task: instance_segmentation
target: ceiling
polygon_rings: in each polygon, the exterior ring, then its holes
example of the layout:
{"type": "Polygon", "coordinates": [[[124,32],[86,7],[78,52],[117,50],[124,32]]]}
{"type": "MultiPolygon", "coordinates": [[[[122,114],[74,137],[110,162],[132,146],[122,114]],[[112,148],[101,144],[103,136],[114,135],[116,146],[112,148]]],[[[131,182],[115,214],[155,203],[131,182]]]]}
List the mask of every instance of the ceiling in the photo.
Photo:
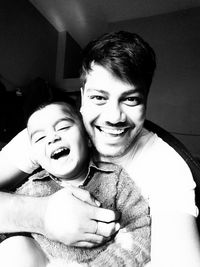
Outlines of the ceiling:
{"type": "Polygon", "coordinates": [[[200,6],[200,0],[29,0],[52,24],[58,31],[65,31],[68,27],[68,23],[72,20],[78,20],[80,24],[88,20],[90,21],[96,18],[99,20],[104,20],[109,23],[118,21],[144,17],[161,14],[168,13],[176,11],[195,7],[200,6]]]}
{"type": "Polygon", "coordinates": [[[200,6],[200,0],[29,0],[42,14],[55,28],[58,32],[67,31],[74,34],[78,40],[83,43],[86,35],[89,38],[92,33],[103,31],[107,24],[111,22],[140,18],[182,10],[200,6]]]}

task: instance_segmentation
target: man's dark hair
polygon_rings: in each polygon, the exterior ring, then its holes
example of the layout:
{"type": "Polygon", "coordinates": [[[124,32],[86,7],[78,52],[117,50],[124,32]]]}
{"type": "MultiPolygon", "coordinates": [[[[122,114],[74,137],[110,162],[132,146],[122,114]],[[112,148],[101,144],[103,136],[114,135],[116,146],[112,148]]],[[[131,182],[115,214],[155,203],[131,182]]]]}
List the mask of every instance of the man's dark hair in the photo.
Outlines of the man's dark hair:
{"type": "Polygon", "coordinates": [[[87,45],[83,51],[82,58],[81,80],[83,84],[86,82],[87,74],[91,71],[92,67],[92,62],[106,68],[109,71],[115,76],[123,81],[137,86],[147,95],[150,87],[156,66],[156,59],[154,51],[147,42],[146,42],[137,34],[124,31],[115,32],[107,33],[92,41],[87,45]]]}

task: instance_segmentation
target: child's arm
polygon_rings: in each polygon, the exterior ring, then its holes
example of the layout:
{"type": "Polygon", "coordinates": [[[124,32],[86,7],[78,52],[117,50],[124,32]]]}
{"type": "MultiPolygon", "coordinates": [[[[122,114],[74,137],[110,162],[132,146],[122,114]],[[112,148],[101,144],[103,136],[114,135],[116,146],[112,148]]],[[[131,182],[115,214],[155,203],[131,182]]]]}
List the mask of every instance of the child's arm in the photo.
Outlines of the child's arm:
{"type": "Polygon", "coordinates": [[[27,129],[25,129],[19,133],[5,146],[3,148],[0,152],[0,186],[1,190],[10,189],[16,188],[16,185],[21,183],[29,174],[39,167],[39,166],[34,159],[31,151],[29,139],[27,129]]]}
{"type": "Polygon", "coordinates": [[[88,265],[94,267],[103,266],[109,267],[114,266],[119,267],[124,266],[128,266],[132,267],[137,266],[142,266],[150,260],[150,246],[151,242],[150,237],[150,221],[148,205],[131,179],[127,175],[123,170],[119,178],[117,199],[116,200],[117,210],[121,212],[122,216],[120,222],[122,227],[116,236],[113,243],[109,244],[106,250],[99,254],[97,258],[88,265]]]}

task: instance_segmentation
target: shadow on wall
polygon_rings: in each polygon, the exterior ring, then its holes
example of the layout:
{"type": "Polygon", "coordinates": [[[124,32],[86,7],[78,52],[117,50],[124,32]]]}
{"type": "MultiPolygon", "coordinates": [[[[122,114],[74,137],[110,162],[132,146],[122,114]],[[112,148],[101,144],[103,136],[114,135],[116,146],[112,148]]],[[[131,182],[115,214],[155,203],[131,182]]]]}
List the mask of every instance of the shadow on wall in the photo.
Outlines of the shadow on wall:
{"type": "Polygon", "coordinates": [[[0,82],[0,141],[4,143],[8,142],[12,137],[18,133],[18,131],[22,129],[24,125],[23,117],[22,102],[21,103],[22,99],[19,95],[18,97],[15,91],[6,91],[6,88],[2,82],[0,82]]]}
{"type": "Polygon", "coordinates": [[[6,88],[2,82],[0,82],[0,141],[2,144],[1,146],[8,142],[20,131],[26,127],[26,123],[28,118],[35,109],[40,105],[45,102],[54,100],[59,101],[65,101],[71,104],[77,108],[79,108],[80,104],[80,94],[77,92],[71,93],[71,94],[61,89],[52,87],[48,82],[39,77],[38,77],[26,86],[20,89],[20,93],[17,91],[7,91],[6,88]]]}

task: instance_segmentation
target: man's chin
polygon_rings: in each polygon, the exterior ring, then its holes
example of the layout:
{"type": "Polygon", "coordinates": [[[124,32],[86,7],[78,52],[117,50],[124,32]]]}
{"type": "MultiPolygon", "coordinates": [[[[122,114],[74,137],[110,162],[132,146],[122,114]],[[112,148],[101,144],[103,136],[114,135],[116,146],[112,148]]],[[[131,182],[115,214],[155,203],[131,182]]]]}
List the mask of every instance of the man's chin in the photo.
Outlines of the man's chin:
{"type": "Polygon", "coordinates": [[[126,149],[125,148],[121,149],[123,148],[119,149],[121,148],[117,149],[116,148],[114,149],[115,148],[102,149],[102,147],[98,148],[100,149],[97,148],[98,154],[99,152],[100,157],[105,158],[112,158],[119,157],[124,155],[126,149]]]}

